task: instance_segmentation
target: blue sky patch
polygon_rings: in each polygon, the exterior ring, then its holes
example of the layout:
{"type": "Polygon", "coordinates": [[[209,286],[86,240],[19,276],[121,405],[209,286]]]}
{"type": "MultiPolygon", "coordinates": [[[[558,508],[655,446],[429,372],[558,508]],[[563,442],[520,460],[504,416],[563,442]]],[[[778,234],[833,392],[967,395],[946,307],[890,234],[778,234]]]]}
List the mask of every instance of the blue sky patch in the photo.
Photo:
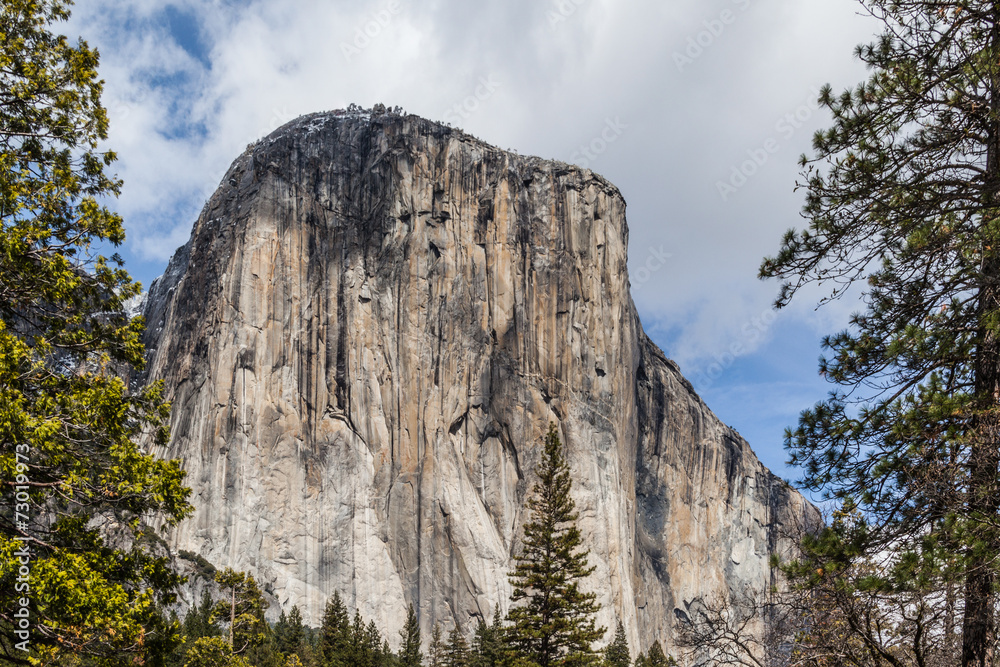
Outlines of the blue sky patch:
{"type": "Polygon", "coordinates": [[[187,53],[197,60],[207,69],[211,69],[211,62],[209,58],[209,48],[205,42],[197,15],[188,10],[181,9],[173,5],[167,5],[163,11],[165,22],[172,37],[187,53]]]}

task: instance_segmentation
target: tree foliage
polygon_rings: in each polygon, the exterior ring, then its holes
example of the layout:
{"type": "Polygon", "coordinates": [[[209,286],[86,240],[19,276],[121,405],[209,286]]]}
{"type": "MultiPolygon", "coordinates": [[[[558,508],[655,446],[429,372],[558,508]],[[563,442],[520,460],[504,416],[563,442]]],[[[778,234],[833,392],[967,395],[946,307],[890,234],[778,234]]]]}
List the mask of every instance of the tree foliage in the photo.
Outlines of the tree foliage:
{"type": "Polygon", "coordinates": [[[299,607],[294,605],[287,615],[282,611],[274,627],[274,631],[276,647],[279,652],[286,656],[297,653],[305,640],[306,636],[306,630],[299,607]]]}
{"type": "Polygon", "coordinates": [[[231,645],[222,637],[203,637],[194,641],[187,652],[184,667],[252,667],[245,657],[233,654],[231,645]]]}
{"type": "Polygon", "coordinates": [[[431,639],[428,649],[428,653],[429,667],[443,667],[444,663],[445,644],[442,637],[442,632],[440,624],[435,622],[432,631],[431,639]]]}
{"type": "Polygon", "coordinates": [[[348,612],[339,593],[335,591],[333,595],[327,602],[320,630],[319,647],[320,657],[326,667],[347,667],[351,648],[351,630],[348,612]]]}
{"type": "Polygon", "coordinates": [[[511,650],[506,640],[506,630],[503,625],[503,620],[499,605],[496,604],[492,621],[488,625],[482,618],[478,623],[472,646],[471,664],[475,667],[505,667],[512,662],[511,650]]]}
{"type": "Polygon", "coordinates": [[[806,230],[788,232],[776,257],[764,261],[760,275],[784,279],[777,305],[782,307],[807,283],[834,285],[828,298],[839,298],[853,285],[863,293],[864,311],[853,316],[848,329],[824,340],[828,353],[820,371],[839,388],[803,416],[786,440],[792,462],[804,468],[804,485],[861,512],[845,533],[830,532],[806,545],[812,563],[834,562],[847,578],[852,560],[890,551],[896,555],[860,580],[837,583],[876,593],[928,598],[958,588],[964,665],[987,665],[995,660],[996,628],[1000,449],[997,442],[1000,408],[1000,43],[1000,4],[993,2],[950,2],[918,0],[866,1],[859,3],[885,27],[876,42],[858,48],[857,55],[873,72],[866,82],[837,96],[825,86],[819,100],[833,115],[833,126],[815,135],[813,158],[803,157],[806,230]]]}
{"type": "Polygon", "coordinates": [[[449,636],[448,643],[444,651],[444,663],[446,667],[468,667],[470,658],[468,643],[465,638],[460,629],[456,626],[450,631],[449,636]]]}
{"type": "Polygon", "coordinates": [[[627,639],[624,626],[620,620],[618,620],[614,637],[611,643],[604,649],[604,665],[607,667],[630,667],[631,663],[631,658],[627,639]]]}
{"type": "Polygon", "coordinates": [[[514,588],[511,600],[515,605],[509,612],[511,642],[524,658],[541,667],[553,665],[585,665],[597,663],[599,657],[590,645],[604,635],[605,629],[596,626],[595,615],[599,609],[595,593],[584,593],[579,583],[595,570],[587,565],[588,550],[581,548],[581,535],[576,525],[577,515],[570,493],[572,483],[556,428],[552,423],[545,439],[542,460],[536,470],[538,478],[528,505],[532,515],[524,527],[524,544],[509,578],[514,588]]]}
{"type": "Polygon", "coordinates": [[[399,652],[399,657],[400,667],[420,667],[422,663],[423,655],[421,651],[421,642],[419,622],[415,611],[412,604],[408,606],[406,621],[404,627],[400,632],[401,638],[401,644],[399,652]]]}
{"type": "Polygon", "coordinates": [[[51,30],[70,15],[64,0],[5,0],[0,7],[0,378],[0,481],[5,489],[0,524],[0,651],[7,660],[24,663],[29,654],[18,649],[14,614],[22,597],[29,601],[31,656],[48,661],[68,653],[124,662],[165,647],[178,628],[165,623],[159,605],[170,602],[178,580],[147,521],[157,517],[165,527],[175,524],[190,512],[180,464],[148,456],[137,442],[165,443],[167,409],[156,386],[131,392],[122,375],[142,366],[141,319],[128,316],[124,303],[141,289],[126,273],[117,254],[107,258],[98,251],[124,241],[123,220],[100,202],[117,195],[121,182],[105,171],[116,156],[97,147],[107,137],[108,121],[100,102],[102,83],[97,76],[98,53],[82,41],[74,43],[51,30]],[[16,586],[22,560],[28,561],[30,591],[16,586]]]}
{"type": "MultiPolygon", "coordinates": [[[[635,667],[674,667],[678,664],[674,658],[665,654],[659,642],[655,641],[645,654],[640,652],[634,663],[635,667]]],[[[731,664],[723,662],[721,663],[710,663],[713,664],[731,664]]]]}
{"type": "Polygon", "coordinates": [[[220,597],[213,608],[212,617],[224,625],[232,655],[243,655],[251,649],[264,643],[270,630],[264,618],[264,614],[267,604],[253,576],[229,568],[216,573],[215,579],[220,588],[220,597]]]}
{"type": "MultiPolygon", "coordinates": [[[[387,640],[383,638],[374,621],[366,622],[357,610],[352,623],[339,592],[335,592],[327,602],[321,626],[319,630],[317,653],[321,664],[325,667],[394,667],[399,659],[390,649],[387,640]]],[[[419,657],[419,630],[417,630],[417,654],[419,657]]]]}

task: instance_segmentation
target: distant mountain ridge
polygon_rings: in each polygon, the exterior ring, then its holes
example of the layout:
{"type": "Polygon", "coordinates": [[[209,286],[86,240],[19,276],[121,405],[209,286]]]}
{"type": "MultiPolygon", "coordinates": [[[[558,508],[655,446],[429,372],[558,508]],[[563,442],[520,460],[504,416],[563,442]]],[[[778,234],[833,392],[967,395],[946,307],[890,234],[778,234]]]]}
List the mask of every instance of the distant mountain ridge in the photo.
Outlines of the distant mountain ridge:
{"type": "Polygon", "coordinates": [[[555,423],[568,449],[582,533],[596,571],[589,582],[604,607],[598,622],[610,628],[621,617],[635,652],[656,640],[671,648],[674,624],[696,600],[744,587],[770,584],[769,556],[789,531],[816,516],[815,509],[761,464],[743,439],[714,416],[673,364],[644,334],[629,293],[625,202],[616,187],[587,169],[505,152],[441,124],[379,108],[373,112],[320,112],[289,122],[238,157],[145,302],[150,379],[163,379],[173,408],[171,441],[164,454],[183,458],[197,513],[172,534],[172,546],[202,555],[215,565],[251,570],[283,606],[299,605],[308,623],[317,624],[327,597],[336,590],[394,639],[412,602],[426,633],[435,621],[465,628],[509,601],[511,556],[517,551],[535,466],[548,423],[555,423]]]}

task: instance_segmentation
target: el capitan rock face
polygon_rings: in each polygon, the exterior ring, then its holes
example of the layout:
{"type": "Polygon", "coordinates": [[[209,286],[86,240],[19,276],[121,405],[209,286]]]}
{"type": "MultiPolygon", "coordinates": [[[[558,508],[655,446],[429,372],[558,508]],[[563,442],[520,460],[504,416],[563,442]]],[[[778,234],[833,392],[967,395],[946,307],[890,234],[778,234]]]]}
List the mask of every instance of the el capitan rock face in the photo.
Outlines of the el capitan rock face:
{"type": "Polygon", "coordinates": [[[171,443],[164,454],[183,458],[197,513],[172,535],[173,547],[198,552],[215,565],[251,570],[283,606],[300,605],[308,622],[318,624],[326,598],[336,590],[394,639],[412,602],[426,632],[436,620],[465,627],[507,605],[511,567],[544,433],[554,421],[568,449],[580,526],[597,570],[589,581],[604,608],[599,623],[613,629],[615,614],[624,621],[633,648],[658,639],[669,647],[676,609],[733,587],[768,585],[768,557],[784,532],[815,510],[763,467],[739,435],[719,422],[642,330],[628,290],[625,203],[616,187],[586,169],[500,151],[456,130],[415,117],[342,113],[308,115],[284,126],[237,158],[146,302],[151,379],[164,379],[173,406],[171,443]]]}

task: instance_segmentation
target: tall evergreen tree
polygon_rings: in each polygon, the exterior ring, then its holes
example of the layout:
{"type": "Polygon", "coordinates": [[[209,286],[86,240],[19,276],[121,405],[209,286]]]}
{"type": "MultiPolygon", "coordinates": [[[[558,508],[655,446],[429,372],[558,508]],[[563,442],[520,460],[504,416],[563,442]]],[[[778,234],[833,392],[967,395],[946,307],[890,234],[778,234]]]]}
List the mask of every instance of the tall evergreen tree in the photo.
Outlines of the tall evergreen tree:
{"type": "Polygon", "coordinates": [[[370,667],[370,660],[367,649],[368,649],[366,629],[360,610],[356,609],[350,633],[350,664],[354,667],[370,667]]]}
{"type": "Polygon", "coordinates": [[[320,630],[319,645],[319,655],[324,667],[350,667],[352,658],[351,639],[351,628],[347,609],[339,593],[335,591],[332,597],[328,600],[324,613],[320,630]]]}
{"type": "Polygon", "coordinates": [[[398,656],[392,652],[387,640],[383,638],[378,660],[378,664],[382,667],[398,667],[399,663],[398,656]]]}
{"type": "Polygon", "coordinates": [[[286,656],[298,652],[301,645],[305,638],[305,628],[300,609],[295,605],[287,615],[282,611],[278,621],[275,625],[274,632],[277,650],[286,656]]]}
{"type": "Polygon", "coordinates": [[[932,599],[954,588],[960,597],[951,608],[962,610],[962,665],[984,667],[996,662],[1000,507],[1000,91],[1000,3],[992,1],[862,0],[859,4],[885,27],[880,38],[855,52],[873,73],[865,83],[838,96],[825,86],[819,100],[833,114],[833,127],[814,136],[815,156],[803,160],[808,230],[787,232],[778,256],[764,261],[760,275],[785,281],[776,305],[783,306],[806,284],[828,284],[835,299],[853,284],[864,294],[865,311],[852,317],[848,329],[823,341],[831,355],[821,363],[821,373],[841,387],[803,416],[786,440],[792,462],[804,468],[804,486],[859,509],[862,517],[842,541],[832,534],[804,544],[815,564],[837,558],[862,559],[890,551],[897,557],[860,583],[842,576],[838,585],[873,594],[903,594],[932,599]]]}
{"type": "Polygon", "coordinates": [[[185,663],[189,649],[201,638],[214,637],[221,637],[222,630],[217,618],[213,616],[214,601],[209,591],[204,589],[200,603],[192,606],[188,611],[181,626],[183,642],[174,647],[166,661],[166,667],[179,667],[185,663]]]}
{"type": "Polygon", "coordinates": [[[510,663],[510,652],[506,640],[499,604],[494,608],[494,617],[489,625],[482,619],[478,624],[472,647],[470,661],[473,667],[504,667],[510,663]]]}
{"type": "MultiPolygon", "coordinates": [[[[655,641],[650,647],[646,654],[640,653],[637,657],[634,663],[635,667],[671,667],[676,666],[677,662],[674,658],[666,655],[663,650],[659,642],[655,641]]],[[[826,664],[822,662],[818,664],[826,664]]]]}
{"type": "Polygon", "coordinates": [[[448,643],[444,652],[444,663],[446,667],[468,667],[469,663],[469,650],[467,641],[457,625],[449,633],[448,643]]]}
{"type": "Polygon", "coordinates": [[[444,663],[444,652],[445,646],[442,639],[442,631],[439,623],[435,622],[432,630],[431,641],[428,650],[429,667],[443,667],[444,663]]]}
{"type": "Polygon", "coordinates": [[[511,639],[514,646],[525,658],[541,667],[594,664],[600,659],[590,645],[604,635],[605,629],[596,627],[595,615],[599,609],[595,593],[583,593],[579,583],[595,569],[587,565],[588,550],[582,548],[580,533],[576,525],[577,516],[572,498],[570,473],[555,426],[551,424],[545,439],[542,460],[536,469],[538,478],[528,505],[532,516],[524,528],[524,544],[510,577],[514,590],[512,596],[513,607],[509,613],[511,639]]]}
{"type": "Polygon", "coordinates": [[[274,623],[273,630],[276,640],[276,644],[279,648],[283,647],[285,643],[284,638],[287,633],[288,625],[288,616],[283,609],[281,609],[278,620],[274,623]]]}
{"type": "Polygon", "coordinates": [[[384,656],[382,650],[383,640],[374,620],[370,620],[366,628],[364,635],[364,646],[362,654],[369,667],[383,667],[384,659],[388,656],[384,656]]]}
{"type": "Polygon", "coordinates": [[[604,662],[607,667],[629,667],[631,664],[631,659],[628,642],[623,624],[618,619],[615,634],[613,641],[605,648],[604,655],[604,662]]]}
{"type": "Polygon", "coordinates": [[[213,610],[213,617],[221,620],[226,626],[226,637],[233,655],[241,655],[261,644],[268,638],[269,628],[264,617],[264,611],[267,606],[253,576],[228,568],[217,573],[215,579],[219,586],[221,595],[213,610]]]}
{"type": "Polygon", "coordinates": [[[15,663],[60,663],[69,655],[125,664],[152,659],[150,647],[165,650],[179,628],[165,624],[161,608],[173,602],[179,579],[148,524],[174,525],[191,512],[179,462],[156,459],[139,443],[166,444],[168,411],[157,386],[134,391],[123,377],[143,366],[142,319],[129,316],[125,302],[142,291],[124,269],[119,255],[104,257],[102,250],[120,245],[125,239],[123,220],[105,205],[119,193],[121,182],[107,171],[116,157],[102,146],[108,135],[108,118],[101,102],[103,83],[97,74],[98,53],[82,40],[73,41],[55,32],[69,16],[68,0],[4,0],[0,5],[0,489],[0,659],[15,663]],[[22,566],[30,568],[30,597],[17,580],[22,566]],[[29,615],[31,628],[20,627],[17,615],[29,615]]]}
{"type": "Polygon", "coordinates": [[[423,658],[421,650],[421,641],[419,623],[413,605],[408,606],[406,621],[403,628],[400,632],[402,641],[399,653],[399,659],[401,667],[421,667],[423,658]]]}
{"type": "Polygon", "coordinates": [[[221,636],[222,631],[217,618],[213,617],[213,610],[214,602],[210,593],[206,588],[203,592],[200,604],[191,607],[185,617],[183,625],[184,634],[190,638],[194,639],[211,636],[221,636]]]}

